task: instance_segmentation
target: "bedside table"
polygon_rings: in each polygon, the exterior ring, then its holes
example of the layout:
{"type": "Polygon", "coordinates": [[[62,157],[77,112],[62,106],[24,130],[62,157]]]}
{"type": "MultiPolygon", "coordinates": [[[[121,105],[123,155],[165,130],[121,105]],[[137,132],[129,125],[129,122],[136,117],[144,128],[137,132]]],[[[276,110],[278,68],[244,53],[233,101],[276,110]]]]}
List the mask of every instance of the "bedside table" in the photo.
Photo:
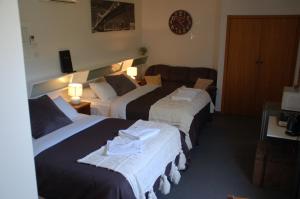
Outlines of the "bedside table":
{"type": "Polygon", "coordinates": [[[78,113],[80,113],[84,114],[89,115],[91,114],[90,107],[91,104],[92,103],[83,101],[78,104],[74,104],[70,103],[70,104],[73,108],[77,110],[78,113]]]}
{"type": "Polygon", "coordinates": [[[144,80],[136,80],[137,83],[141,86],[142,86],[146,85],[146,81],[144,80]]]}

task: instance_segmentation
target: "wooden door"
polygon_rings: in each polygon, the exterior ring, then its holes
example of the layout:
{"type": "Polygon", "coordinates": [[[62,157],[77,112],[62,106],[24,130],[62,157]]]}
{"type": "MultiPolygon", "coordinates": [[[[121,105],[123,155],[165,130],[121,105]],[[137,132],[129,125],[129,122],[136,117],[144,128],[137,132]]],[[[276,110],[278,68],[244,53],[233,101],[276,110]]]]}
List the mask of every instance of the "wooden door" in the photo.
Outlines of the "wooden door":
{"type": "Polygon", "coordinates": [[[238,19],[232,18],[229,22],[227,36],[227,56],[226,65],[224,73],[223,98],[222,110],[226,113],[247,115],[245,114],[254,114],[256,104],[255,100],[253,100],[257,85],[255,77],[258,74],[256,61],[259,56],[260,50],[260,40],[262,28],[261,19],[238,19]]]}
{"type": "Polygon", "coordinates": [[[275,17],[265,18],[263,22],[263,27],[261,43],[261,47],[259,71],[259,81],[260,85],[257,90],[257,106],[260,108],[266,101],[281,102],[282,96],[284,86],[292,86],[293,84],[297,55],[299,32],[298,31],[299,18],[294,16],[282,17],[275,17]]]}
{"type": "Polygon", "coordinates": [[[256,115],[261,113],[264,102],[269,101],[280,102],[281,100],[283,87],[291,85],[293,81],[295,68],[299,35],[299,16],[230,16],[228,20],[226,55],[223,89],[222,111],[225,113],[245,115],[256,115]]]}

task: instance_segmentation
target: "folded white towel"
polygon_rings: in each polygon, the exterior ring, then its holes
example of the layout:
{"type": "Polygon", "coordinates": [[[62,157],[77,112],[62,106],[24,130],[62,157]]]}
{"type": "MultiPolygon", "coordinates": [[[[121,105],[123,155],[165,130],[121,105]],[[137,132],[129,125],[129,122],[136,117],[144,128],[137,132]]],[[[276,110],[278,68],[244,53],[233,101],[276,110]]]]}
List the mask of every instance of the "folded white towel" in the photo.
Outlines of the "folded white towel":
{"type": "Polygon", "coordinates": [[[177,92],[173,93],[175,94],[171,96],[171,99],[176,101],[181,100],[187,101],[191,102],[197,95],[198,94],[200,93],[197,92],[192,90],[184,89],[178,89],[177,92]]]}
{"type": "Polygon", "coordinates": [[[106,150],[106,155],[128,155],[141,153],[143,150],[143,142],[139,140],[133,140],[127,137],[123,137],[117,136],[119,137],[115,137],[112,141],[107,141],[106,150]]]}
{"type": "Polygon", "coordinates": [[[157,135],[160,131],[160,129],[150,128],[144,129],[139,127],[139,128],[130,129],[122,130],[119,131],[119,135],[122,136],[126,136],[131,139],[136,140],[145,140],[153,136],[157,135]]]}
{"type": "Polygon", "coordinates": [[[158,128],[154,128],[151,126],[149,126],[149,123],[145,121],[141,120],[138,120],[138,121],[127,129],[123,130],[119,130],[119,135],[121,136],[125,136],[131,139],[138,140],[145,140],[153,136],[157,135],[160,131],[160,129],[158,128]]]}

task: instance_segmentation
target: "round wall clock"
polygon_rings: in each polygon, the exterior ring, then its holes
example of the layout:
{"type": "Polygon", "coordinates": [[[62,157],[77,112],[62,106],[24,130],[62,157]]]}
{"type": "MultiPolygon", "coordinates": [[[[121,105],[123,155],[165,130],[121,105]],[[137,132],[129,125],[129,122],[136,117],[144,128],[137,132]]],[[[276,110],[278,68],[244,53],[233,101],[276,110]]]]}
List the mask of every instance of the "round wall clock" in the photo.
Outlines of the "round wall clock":
{"type": "Polygon", "coordinates": [[[169,19],[169,26],[172,32],[176,34],[181,35],[186,34],[191,29],[192,25],[192,18],[190,14],[187,11],[183,10],[178,10],[174,12],[173,12],[169,19]]]}

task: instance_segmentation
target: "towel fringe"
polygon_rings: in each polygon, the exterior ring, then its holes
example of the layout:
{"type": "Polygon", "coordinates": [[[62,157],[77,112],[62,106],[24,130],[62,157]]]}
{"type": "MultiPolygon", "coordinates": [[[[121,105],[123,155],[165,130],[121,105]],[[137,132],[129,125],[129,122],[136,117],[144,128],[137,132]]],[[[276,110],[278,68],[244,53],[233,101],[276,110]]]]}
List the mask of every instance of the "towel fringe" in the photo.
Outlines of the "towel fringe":
{"type": "Polygon", "coordinates": [[[174,162],[172,162],[172,164],[170,174],[170,179],[172,183],[177,184],[178,184],[181,178],[181,174],[180,173],[177,166],[176,166],[174,162]]]}
{"type": "Polygon", "coordinates": [[[189,135],[186,134],[185,137],[185,143],[186,143],[189,150],[191,150],[193,148],[191,140],[189,136],[189,135]]]}
{"type": "Polygon", "coordinates": [[[148,194],[148,199],[157,199],[157,197],[154,191],[152,190],[154,189],[151,189],[148,194]]]}
{"type": "Polygon", "coordinates": [[[159,190],[160,190],[162,194],[166,195],[170,193],[171,186],[169,181],[168,180],[166,175],[162,175],[160,179],[160,181],[159,190]]]}
{"type": "Polygon", "coordinates": [[[181,170],[185,170],[186,168],[186,162],[187,162],[185,154],[184,155],[183,151],[181,151],[179,156],[178,169],[181,170]]]}

